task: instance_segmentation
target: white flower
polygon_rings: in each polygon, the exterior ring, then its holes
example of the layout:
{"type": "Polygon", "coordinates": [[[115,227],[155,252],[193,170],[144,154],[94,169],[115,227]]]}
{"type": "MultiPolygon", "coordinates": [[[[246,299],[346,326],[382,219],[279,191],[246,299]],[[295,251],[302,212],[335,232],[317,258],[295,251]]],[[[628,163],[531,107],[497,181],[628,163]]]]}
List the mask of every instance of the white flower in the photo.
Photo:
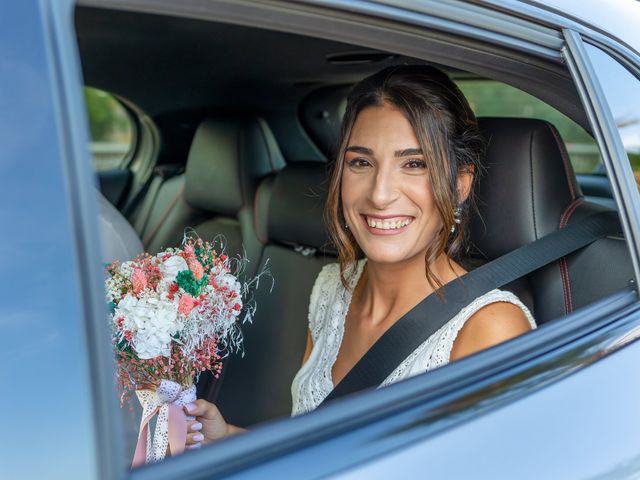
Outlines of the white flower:
{"type": "Polygon", "coordinates": [[[160,356],[169,357],[172,338],[178,331],[182,324],[178,316],[178,303],[145,296],[139,300],[128,294],[120,302],[114,313],[114,318],[124,317],[123,328],[133,333],[133,346],[140,359],[148,359],[160,356]]]}
{"type": "Polygon", "coordinates": [[[185,270],[189,270],[187,263],[180,255],[174,255],[169,258],[160,264],[159,269],[163,276],[163,280],[170,282],[168,283],[175,281],[177,274],[181,271],[185,270]]]}
{"type": "Polygon", "coordinates": [[[127,279],[131,279],[131,277],[133,273],[133,266],[134,262],[132,261],[126,261],[121,264],[119,270],[120,274],[127,279]]]}

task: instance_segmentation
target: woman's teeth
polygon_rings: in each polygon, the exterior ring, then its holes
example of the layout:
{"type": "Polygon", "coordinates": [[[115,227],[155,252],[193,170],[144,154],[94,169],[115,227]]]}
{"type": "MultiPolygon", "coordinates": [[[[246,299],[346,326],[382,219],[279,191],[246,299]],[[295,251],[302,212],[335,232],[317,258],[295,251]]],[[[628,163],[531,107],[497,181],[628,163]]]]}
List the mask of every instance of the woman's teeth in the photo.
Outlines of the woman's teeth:
{"type": "Polygon", "coordinates": [[[385,230],[394,229],[398,229],[403,227],[407,225],[412,221],[410,218],[406,218],[398,220],[382,220],[369,217],[366,217],[366,221],[370,227],[385,230]]]}

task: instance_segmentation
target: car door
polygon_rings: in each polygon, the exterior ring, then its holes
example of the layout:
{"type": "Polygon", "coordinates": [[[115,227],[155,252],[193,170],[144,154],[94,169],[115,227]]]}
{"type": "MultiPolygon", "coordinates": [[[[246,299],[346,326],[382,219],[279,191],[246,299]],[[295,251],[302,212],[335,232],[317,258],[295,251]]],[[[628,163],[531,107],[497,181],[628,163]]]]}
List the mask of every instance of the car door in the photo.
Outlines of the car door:
{"type": "Polygon", "coordinates": [[[69,21],[73,11],[73,2],[28,1],[3,4],[0,19],[0,135],[2,146],[2,185],[0,189],[3,259],[1,263],[0,325],[3,341],[0,351],[3,361],[0,377],[2,383],[1,452],[0,477],[5,478],[113,478],[121,469],[111,439],[119,435],[119,424],[108,420],[118,414],[110,385],[112,379],[109,344],[91,340],[108,334],[103,318],[101,268],[96,262],[100,255],[92,168],[88,162],[88,139],[75,41],[69,21]]]}

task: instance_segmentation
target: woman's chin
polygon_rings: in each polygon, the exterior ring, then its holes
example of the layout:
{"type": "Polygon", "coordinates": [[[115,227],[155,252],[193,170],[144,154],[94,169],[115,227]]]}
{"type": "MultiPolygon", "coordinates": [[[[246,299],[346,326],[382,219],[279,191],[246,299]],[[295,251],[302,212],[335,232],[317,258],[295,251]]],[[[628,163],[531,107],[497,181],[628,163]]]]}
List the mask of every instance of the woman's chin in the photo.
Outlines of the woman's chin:
{"type": "Polygon", "coordinates": [[[364,250],[368,263],[383,264],[385,265],[402,264],[416,257],[416,255],[409,252],[399,251],[389,251],[389,249],[374,249],[368,251],[364,250]]]}

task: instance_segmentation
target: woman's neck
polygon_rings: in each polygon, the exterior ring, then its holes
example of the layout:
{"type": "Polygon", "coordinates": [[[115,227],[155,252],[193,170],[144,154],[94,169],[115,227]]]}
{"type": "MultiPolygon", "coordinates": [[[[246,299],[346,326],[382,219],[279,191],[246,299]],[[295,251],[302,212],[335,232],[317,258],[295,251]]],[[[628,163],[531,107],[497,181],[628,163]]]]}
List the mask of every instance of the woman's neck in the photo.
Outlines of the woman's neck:
{"type": "MultiPolygon", "coordinates": [[[[356,304],[360,313],[360,320],[373,326],[384,324],[399,318],[429,294],[433,293],[434,289],[427,280],[425,267],[424,256],[420,256],[405,262],[392,264],[384,263],[378,263],[368,260],[360,280],[354,292],[352,303],[356,304]]],[[[443,284],[463,274],[464,270],[454,262],[450,261],[446,255],[442,254],[430,266],[431,270],[443,284]]]]}

